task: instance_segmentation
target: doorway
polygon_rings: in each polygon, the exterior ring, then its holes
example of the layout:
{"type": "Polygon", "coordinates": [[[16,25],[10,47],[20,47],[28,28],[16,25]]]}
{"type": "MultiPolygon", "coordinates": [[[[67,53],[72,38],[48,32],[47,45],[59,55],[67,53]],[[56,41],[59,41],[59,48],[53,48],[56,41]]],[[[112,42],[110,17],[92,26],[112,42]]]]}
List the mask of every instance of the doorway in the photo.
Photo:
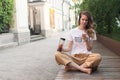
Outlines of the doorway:
{"type": "Polygon", "coordinates": [[[41,33],[41,19],[40,12],[40,8],[36,7],[32,6],[34,7],[30,7],[29,16],[29,24],[30,34],[33,35],[40,35],[41,33]]]}

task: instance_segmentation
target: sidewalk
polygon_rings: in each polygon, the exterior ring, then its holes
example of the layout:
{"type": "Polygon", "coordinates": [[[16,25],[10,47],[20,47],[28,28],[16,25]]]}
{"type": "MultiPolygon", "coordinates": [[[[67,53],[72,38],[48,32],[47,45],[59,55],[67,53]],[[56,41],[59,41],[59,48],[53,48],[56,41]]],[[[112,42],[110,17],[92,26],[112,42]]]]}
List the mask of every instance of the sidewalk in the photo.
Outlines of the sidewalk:
{"type": "Polygon", "coordinates": [[[27,44],[6,49],[2,50],[0,50],[0,80],[120,80],[120,75],[119,77],[120,71],[120,57],[116,55],[112,52],[106,48],[98,42],[96,42],[94,48],[94,52],[98,52],[102,54],[103,58],[102,62],[97,72],[90,75],[85,74],[80,72],[72,71],[74,72],[64,72],[63,67],[57,64],[54,57],[54,53],[58,45],[58,42],[60,37],[65,37],[66,39],[67,33],[68,32],[62,32],[60,33],[54,34],[53,36],[48,38],[27,44]],[[101,53],[102,52],[104,53],[101,53]]]}
{"type": "Polygon", "coordinates": [[[54,80],[58,72],[61,67],[62,66],[57,65],[54,56],[54,52],[55,52],[57,48],[60,35],[59,33],[57,34],[56,34],[51,37],[46,38],[38,41],[33,42],[19,46],[13,47],[14,48],[9,48],[2,50],[0,50],[0,80],[54,80]]]}
{"type": "Polygon", "coordinates": [[[67,71],[69,72],[64,71],[64,67],[61,67],[61,68],[56,77],[55,80],[120,80],[120,56],[117,55],[109,50],[100,43],[96,41],[94,44],[94,47],[93,52],[96,52],[101,53],[101,54],[103,58],[101,63],[97,71],[93,73],[90,75],[83,73],[79,71],[67,71]]]}

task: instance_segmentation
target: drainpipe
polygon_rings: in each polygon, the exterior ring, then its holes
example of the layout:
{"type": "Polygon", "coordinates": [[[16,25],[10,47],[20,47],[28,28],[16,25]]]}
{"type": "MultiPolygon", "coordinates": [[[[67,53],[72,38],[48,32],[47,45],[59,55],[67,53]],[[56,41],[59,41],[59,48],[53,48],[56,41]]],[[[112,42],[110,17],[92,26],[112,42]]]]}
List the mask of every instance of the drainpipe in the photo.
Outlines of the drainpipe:
{"type": "Polygon", "coordinates": [[[64,13],[63,8],[64,0],[62,0],[62,31],[64,31],[64,13]]]}
{"type": "Polygon", "coordinates": [[[71,14],[70,13],[71,5],[69,1],[69,6],[70,4],[69,9],[69,31],[71,28],[71,14]]]}

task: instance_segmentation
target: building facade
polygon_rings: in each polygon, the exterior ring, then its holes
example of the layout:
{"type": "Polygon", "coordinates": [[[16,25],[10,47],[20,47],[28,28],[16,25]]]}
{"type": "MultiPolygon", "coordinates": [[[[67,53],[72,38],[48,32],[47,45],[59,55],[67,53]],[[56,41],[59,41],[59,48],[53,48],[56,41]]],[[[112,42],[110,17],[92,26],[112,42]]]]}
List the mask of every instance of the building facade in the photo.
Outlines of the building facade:
{"type": "Polygon", "coordinates": [[[18,42],[19,46],[21,44],[28,43],[30,42],[31,36],[36,35],[41,35],[45,37],[51,36],[53,32],[62,31],[68,30],[72,28],[72,25],[74,25],[73,21],[74,19],[74,13],[70,8],[71,4],[70,4],[69,0],[14,0],[15,5],[14,22],[14,26],[15,27],[11,28],[11,32],[14,33],[14,38],[16,42],[18,42]]]}
{"type": "Polygon", "coordinates": [[[71,14],[73,14],[73,10],[70,9],[71,5],[72,6],[70,2],[70,0],[46,0],[51,6],[51,7],[54,11],[54,15],[53,13],[54,17],[54,26],[52,27],[51,28],[57,31],[59,31],[68,30],[72,28],[71,23],[74,15],[71,14]]]}

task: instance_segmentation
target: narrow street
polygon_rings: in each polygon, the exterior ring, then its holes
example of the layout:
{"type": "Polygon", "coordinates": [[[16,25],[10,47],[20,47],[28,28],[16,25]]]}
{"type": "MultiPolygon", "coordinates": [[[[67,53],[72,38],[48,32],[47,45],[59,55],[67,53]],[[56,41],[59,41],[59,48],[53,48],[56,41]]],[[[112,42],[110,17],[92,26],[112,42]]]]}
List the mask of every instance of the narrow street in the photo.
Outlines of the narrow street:
{"type": "MultiPolygon", "coordinates": [[[[54,52],[56,51],[60,37],[64,37],[67,38],[68,33],[66,32],[60,32],[62,33],[57,33],[52,35],[52,36],[41,40],[18,46],[11,48],[5,49],[0,51],[0,80],[64,80],[68,79],[73,80],[106,80],[119,80],[120,78],[119,74],[120,72],[120,67],[119,60],[120,62],[120,57],[97,41],[94,43],[94,47],[93,52],[97,52],[101,54],[103,58],[101,63],[98,69],[98,71],[90,75],[85,74],[77,71],[78,72],[72,71],[74,72],[66,72],[64,71],[62,66],[57,65],[56,60],[55,62],[54,52]]],[[[67,44],[67,40],[66,42],[65,46],[67,44]]]]}

